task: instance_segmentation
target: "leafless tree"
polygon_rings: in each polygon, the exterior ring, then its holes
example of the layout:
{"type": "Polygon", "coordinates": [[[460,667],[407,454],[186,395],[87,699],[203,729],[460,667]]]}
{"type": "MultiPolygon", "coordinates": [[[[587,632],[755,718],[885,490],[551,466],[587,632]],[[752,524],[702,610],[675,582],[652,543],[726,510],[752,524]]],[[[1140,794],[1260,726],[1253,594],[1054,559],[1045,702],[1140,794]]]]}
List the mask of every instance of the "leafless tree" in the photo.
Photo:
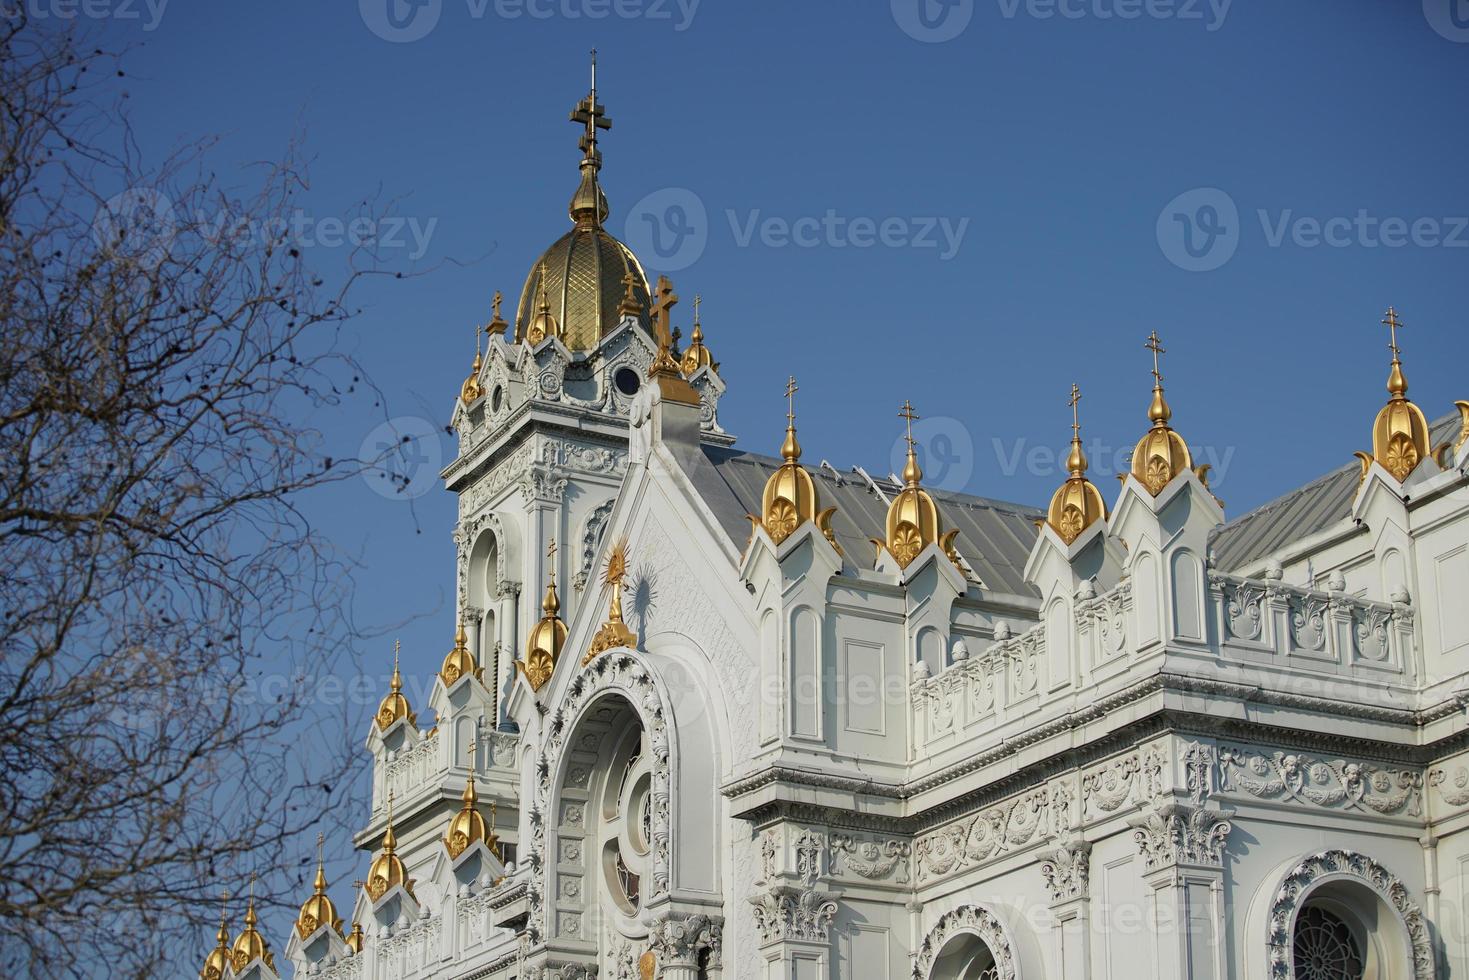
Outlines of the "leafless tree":
{"type": "MultiPolygon", "coordinates": [[[[373,402],[340,338],[347,291],[372,265],[349,262],[330,284],[313,274],[287,233],[302,174],[291,162],[249,173],[244,195],[207,176],[197,147],[161,167],[144,168],[125,126],[118,61],[66,35],[41,30],[21,17],[0,20],[0,572],[0,971],[6,976],[155,977],[176,972],[166,964],[199,963],[211,942],[221,883],[301,856],[302,836],[339,804],[352,761],[340,710],[325,707],[307,682],[331,670],[351,641],[347,568],[317,536],[302,510],[302,494],[351,474],[359,463],[328,460],[315,422],[340,405],[373,402]]],[[[301,901],[302,895],[273,895],[266,876],[260,901],[301,901]]]]}

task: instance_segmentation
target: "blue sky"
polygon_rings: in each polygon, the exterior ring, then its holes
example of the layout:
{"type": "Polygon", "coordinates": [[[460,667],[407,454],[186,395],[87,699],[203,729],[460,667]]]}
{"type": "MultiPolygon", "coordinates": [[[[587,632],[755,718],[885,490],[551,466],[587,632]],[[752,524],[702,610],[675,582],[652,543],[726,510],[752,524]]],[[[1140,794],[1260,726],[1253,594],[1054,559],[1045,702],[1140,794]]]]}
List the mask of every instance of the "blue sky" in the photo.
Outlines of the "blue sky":
{"type": "MultiPolygon", "coordinates": [[[[368,196],[392,200],[407,224],[393,261],[422,275],[367,284],[349,340],[398,415],[445,423],[494,289],[515,297],[537,254],[567,228],[566,204],[576,184],[576,131],[565,116],[587,87],[587,49],[600,49],[600,90],[615,126],[602,140],[611,229],[639,248],[651,272],[672,267],[686,334],[692,296],[703,294],[704,327],[729,387],[721,418],[745,448],[774,454],[781,438],[786,375],[798,376],[801,438],[809,458],[888,471],[905,397],[927,418],[934,479],[988,496],[1043,504],[1062,475],[1070,383],[1081,383],[1084,434],[1116,452],[1142,435],[1149,392],[1148,331],[1161,333],[1175,425],[1215,471],[1215,488],[1234,517],[1367,449],[1387,370],[1385,306],[1399,307],[1411,396],[1436,418],[1469,393],[1463,370],[1469,297],[1469,188],[1462,98],[1469,84],[1469,7],[1460,0],[1240,2],[1172,0],[808,0],[442,0],[226,4],[93,0],[107,38],[131,46],[127,87],[141,150],[152,159],[206,135],[220,136],[208,159],[225,181],[245,181],[244,164],[281,156],[293,135],[303,137],[313,184],[301,202],[312,227],[368,196]]],[[[434,489],[407,506],[354,481],[314,502],[324,530],[364,562],[357,601],[369,625],[401,620],[406,671],[427,678],[448,645],[452,627],[452,499],[434,489]]],[[[333,441],[354,452],[382,419],[365,405],[324,420],[333,441]]],[[[308,256],[330,273],[347,249],[313,241],[308,256]]],[[[66,12],[65,0],[27,0],[41,16],[66,12]]],[[[363,663],[386,674],[388,638],[363,663]]]]}

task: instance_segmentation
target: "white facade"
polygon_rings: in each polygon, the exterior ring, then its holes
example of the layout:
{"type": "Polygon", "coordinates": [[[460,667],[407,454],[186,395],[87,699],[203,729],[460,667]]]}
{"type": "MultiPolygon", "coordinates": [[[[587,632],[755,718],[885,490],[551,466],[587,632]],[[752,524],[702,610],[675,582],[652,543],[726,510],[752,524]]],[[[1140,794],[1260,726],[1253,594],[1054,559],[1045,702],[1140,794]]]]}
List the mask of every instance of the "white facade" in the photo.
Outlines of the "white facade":
{"type": "Polygon", "coordinates": [[[935,542],[904,567],[870,546],[897,486],[861,473],[812,472],[822,503],[837,506],[830,537],[808,520],[778,544],[758,522],[761,486],[780,461],[735,452],[716,420],[721,379],[706,365],[691,377],[700,406],[665,399],[647,372],[657,347],[643,319],[628,315],[590,351],[492,338],[476,399],[453,409],[461,452],[443,475],[460,502],[456,541],[459,609],[483,675],[434,686],[434,728],[405,719],[368,735],[375,770],[372,820],[356,843],[377,854],[393,803],[393,829],[413,888],[353,899],[365,946],[353,955],[329,926],[289,944],[296,976],[390,980],[417,978],[997,978],[1001,980],[1355,978],[1413,980],[1469,974],[1464,932],[1469,904],[1469,445],[1459,415],[1434,427],[1450,447],[1399,482],[1381,465],[1340,472],[1231,525],[1196,474],[1184,470],[1155,495],[1130,475],[1101,519],[1068,544],[1034,509],[935,493],[940,517],[959,529],[956,562],[935,542]],[[582,663],[611,599],[598,573],[608,543],[626,537],[630,559],[624,601],[637,644],[582,663]],[[516,668],[553,569],[568,635],[549,680],[537,691],[516,668]],[[506,863],[482,847],[451,860],[443,839],[473,765],[483,813],[493,800],[506,863]]]}

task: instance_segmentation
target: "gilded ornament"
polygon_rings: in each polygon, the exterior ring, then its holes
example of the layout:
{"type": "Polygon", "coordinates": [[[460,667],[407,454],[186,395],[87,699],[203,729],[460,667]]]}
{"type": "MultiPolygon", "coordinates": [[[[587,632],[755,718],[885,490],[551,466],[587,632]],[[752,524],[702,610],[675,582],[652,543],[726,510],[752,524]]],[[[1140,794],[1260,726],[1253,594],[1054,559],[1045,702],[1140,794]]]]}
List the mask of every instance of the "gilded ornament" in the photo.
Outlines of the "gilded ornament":
{"type": "Polygon", "coordinates": [[[406,720],[410,726],[416,726],[416,715],[412,710],[406,697],[402,692],[402,679],[399,665],[400,643],[395,642],[395,652],[394,668],[390,684],[390,691],[381,702],[376,715],[376,722],[380,731],[385,731],[401,720],[406,720]]]}
{"type": "Polygon", "coordinates": [[[694,316],[690,347],[681,357],[681,370],[686,377],[691,377],[698,371],[706,367],[717,374],[719,364],[713,360],[711,352],[705,344],[700,318],[701,296],[696,295],[694,302],[694,316]]]}
{"type": "Polygon", "coordinates": [[[255,878],[252,874],[250,896],[245,919],[245,928],[236,939],[231,952],[231,964],[234,972],[239,973],[255,961],[262,961],[271,971],[275,969],[273,956],[264,939],[257,929],[258,923],[254,900],[254,886],[255,878]]]}
{"type": "Polygon", "coordinates": [[[352,932],[346,937],[346,944],[355,954],[359,954],[363,951],[364,945],[364,934],[360,923],[354,922],[352,932]]]}
{"type": "Polygon", "coordinates": [[[636,636],[626,625],[623,618],[622,587],[627,571],[627,555],[628,541],[624,536],[613,545],[604,570],[603,580],[611,589],[608,618],[598,630],[582,663],[584,667],[598,656],[614,648],[635,648],[636,636]]]}
{"type": "Polygon", "coordinates": [[[479,399],[483,394],[479,379],[483,364],[482,354],[480,348],[480,327],[476,325],[475,332],[476,352],[470,373],[461,386],[460,398],[463,403],[467,405],[479,399]]]}
{"type": "Polygon", "coordinates": [[[658,345],[658,350],[648,370],[648,377],[657,381],[663,400],[690,405],[699,405],[699,396],[683,377],[679,363],[672,353],[675,340],[671,320],[671,310],[680,300],[667,276],[659,276],[651,308],[655,335],[658,345]]]}
{"type": "Polygon", "coordinates": [[[1389,348],[1392,353],[1387,389],[1391,397],[1375,418],[1373,429],[1373,447],[1371,456],[1357,454],[1363,465],[1362,478],[1375,460],[1399,483],[1404,482],[1423,460],[1429,457],[1429,427],[1423,412],[1407,398],[1408,384],[1402,369],[1397,332],[1403,326],[1394,308],[1390,307],[1381,323],[1390,330],[1389,348]]]}
{"type": "Polygon", "coordinates": [[[483,680],[483,669],[479,667],[473,653],[468,649],[467,636],[461,618],[457,626],[453,647],[446,656],[441,667],[440,676],[445,686],[449,687],[456,683],[463,676],[473,676],[483,680]]]}
{"type": "Polygon", "coordinates": [[[567,639],[567,628],[559,616],[559,599],[556,592],[555,577],[555,561],[556,545],[553,538],[548,549],[549,567],[548,586],[542,603],[543,617],[529,633],[524,657],[516,662],[517,668],[529,684],[533,692],[538,692],[553,675],[559,654],[567,639]]]}
{"type": "Polygon", "coordinates": [[[1073,383],[1069,403],[1073,411],[1073,436],[1067,460],[1068,478],[1052,497],[1046,520],[1068,546],[1086,529],[1098,520],[1105,520],[1107,512],[1101,493],[1086,477],[1087,461],[1080,438],[1079,403],[1081,396],[1079,386],[1073,383]]]}
{"type": "Polygon", "coordinates": [[[313,886],[314,890],[312,895],[302,906],[299,912],[296,924],[297,933],[302,940],[308,939],[324,926],[332,928],[340,935],[342,931],[342,921],[338,916],[334,905],[326,893],[327,883],[324,872],[324,859],[323,855],[324,835],[318,834],[318,865],[313,886]]]}
{"type": "Polygon", "coordinates": [[[762,496],[762,512],[760,516],[747,515],[753,526],[763,527],[776,545],[781,544],[803,524],[808,521],[813,522],[839,554],[842,554],[829,523],[837,508],[820,509],[819,496],[813,479],[800,462],[801,451],[794,424],[794,394],[799,390],[794,377],[789,377],[785,393],[788,401],[787,428],[781,451],[783,462],[767,481],[762,496]]]}
{"type": "Polygon", "coordinates": [[[1137,444],[1132,455],[1131,474],[1155,497],[1182,472],[1194,470],[1189,448],[1181,436],[1170,427],[1171,411],[1164,395],[1159,357],[1165,350],[1154,330],[1145,346],[1153,354],[1154,389],[1148,415],[1153,425],[1137,444]]]}
{"type": "MultiPolygon", "coordinates": [[[[226,911],[222,904],[219,928],[216,937],[217,945],[208,955],[200,974],[200,980],[223,980],[227,972],[232,969],[232,961],[226,911]]],[[[223,898],[226,903],[229,897],[227,893],[223,898]]]]}
{"type": "Polygon", "coordinates": [[[501,311],[503,296],[501,292],[497,290],[494,294],[492,301],[492,319],[486,328],[486,336],[503,336],[508,328],[508,324],[503,318],[501,311]]]}
{"type": "Polygon", "coordinates": [[[476,739],[470,748],[471,768],[462,798],[463,804],[461,809],[452,819],[444,843],[451,860],[456,859],[475,843],[483,843],[493,852],[497,851],[498,839],[492,831],[495,808],[492,803],[490,822],[478,811],[478,798],[474,783],[474,761],[478,748],[478,735],[476,739]]]}
{"type": "Polygon", "coordinates": [[[915,441],[912,436],[912,422],[918,419],[910,403],[906,401],[899,414],[907,424],[906,438],[908,446],[907,460],[902,475],[904,485],[889,506],[886,522],[886,540],[879,543],[879,558],[883,547],[904,569],[930,544],[937,543],[956,567],[963,571],[954,543],[958,531],[944,533],[936,504],[929,492],[920,485],[923,474],[918,462],[915,441]]]}
{"type": "Polygon", "coordinates": [[[539,285],[539,296],[536,315],[526,332],[526,341],[532,348],[539,345],[548,338],[561,336],[561,327],[552,312],[547,288],[548,266],[543,258],[540,268],[539,285]]]}
{"type": "Polygon", "coordinates": [[[396,836],[393,825],[393,811],[394,793],[390,791],[387,803],[387,823],[383,839],[381,852],[371,865],[365,887],[369,897],[375,904],[393,887],[401,887],[413,896],[413,882],[407,878],[405,866],[396,853],[396,836]]]}

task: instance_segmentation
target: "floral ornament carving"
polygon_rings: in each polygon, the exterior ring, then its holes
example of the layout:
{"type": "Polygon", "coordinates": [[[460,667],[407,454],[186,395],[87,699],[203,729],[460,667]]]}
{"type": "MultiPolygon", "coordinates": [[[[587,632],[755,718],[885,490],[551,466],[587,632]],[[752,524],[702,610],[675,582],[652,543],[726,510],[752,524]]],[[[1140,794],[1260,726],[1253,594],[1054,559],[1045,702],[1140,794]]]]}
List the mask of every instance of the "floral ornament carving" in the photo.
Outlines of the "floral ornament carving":
{"type": "Polygon", "coordinates": [[[1270,755],[1233,748],[1220,747],[1218,768],[1221,792],[1242,791],[1260,799],[1297,802],[1329,809],[1368,811],[1383,814],[1421,815],[1422,775],[1416,771],[1381,768],[1373,764],[1321,759],[1306,755],[1275,752],[1270,755]]]}
{"type": "Polygon", "coordinates": [[[1130,801],[1135,804],[1141,804],[1158,796],[1161,791],[1163,762],[1161,754],[1154,748],[1144,752],[1132,753],[1084,776],[1082,780],[1083,811],[1114,812],[1130,801]]]}
{"type": "Polygon", "coordinates": [[[1135,820],[1133,837],[1147,873],[1181,865],[1200,867],[1221,867],[1223,860],[1223,850],[1233,825],[1219,812],[1208,808],[1173,802],[1158,803],[1135,820]]]}
{"type": "Polygon", "coordinates": [[[823,891],[788,885],[777,885],[750,898],[754,911],[755,924],[762,946],[788,941],[823,943],[829,941],[829,930],[838,909],[834,896],[823,891]]]}
{"type": "Polygon", "coordinates": [[[1069,794],[1056,798],[1049,789],[1042,788],[983,810],[977,815],[948,825],[920,839],[915,846],[919,881],[942,876],[964,867],[982,864],[1000,855],[1039,843],[1055,835],[1058,829],[1069,825],[1069,794]],[[1059,810],[1052,809],[1060,802],[1059,810]]]}
{"type": "Polygon", "coordinates": [[[1201,804],[1211,795],[1212,785],[1212,775],[1217,756],[1214,746],[1196,742],[1190,744],[1183,753],[1182,760],[1184,766],[1186,787],[1190,801],[1197,805],[1201,804]]]}
{"type": "Polygon", "coordinates": [[[831,837],[832,872],[839,875],[845,870],[870,881],[881,881],[896,876],[897,883],[906,883],[908,879],[908,863],[912,849],[908,842],[900,840],[861,839],[848,835],[837,834],[831,837]]]}
{"type": "Polygon", "coordinates": [[[1322,878],[1352,877],[1376,891],[1400,919],[1411,945],[1414,980],[1432,980],[1435,976],[1435,956],[1427,924],[1419,906],[1411,900],[1409,891],[1402,881],[1373,859],[1355,852],[1333,849],[1310,854],[1286,874],[1271,903],[1267,928],[1268,976],[1273,980],[1293,980],[1297,975],[1292,957],[1295,921],[1304,901],[1322,878]]]}
{"type": "Polygon", "coordinates": [[[1329,601],[1318,596],[1304,596],[1291,600],[1291,638],[1297,648],[1314,652],[1324,652],[1328,630],[1326,620],[1329,601]]]}
{"type": "Polygon", "coordinates": [[[1354,614],[1354,635],[1358,653],[1366,660],[1380,662],[1388,659],[1389,649],[1389,637],[1388,626],[1393,616],[1392,610],[1374,606],[1356,607],[1354,614]]]}
{"type": "Polygon", "coordinates": [[[825,846],[822,836],[817,832],[806,830],[798,835],[795,842],[796,870],[799,877],[809,885],[821,876],[821,857],[825,846]]]}
{"type": "Polygon", "coordinates": [[[719,967],[722,944],[722,920],[716,917],[700,914],[669,913],[655,921],[650,931],[649,939],[659,967],[680,966],[697,967],[700,956],[706,950],[710,952],[709,963],[711,967],[719,967]]]}
{"type": "Polygon", "coordinates": [[[1441,798],[1451,806],[1461,806],[1469,802],[1469,768],[1457,766],[1451,778],[1446,769],[1438,768],[1431,771],[1428,776],[1428,784],[1436,788],[1441,798]]]}
{"type": "Polygon", "coordinates": [[[1226,588],[1226,610],[1229,629],[1232,636],[1247,640],[1257,640],[1261,637],[1263,618],[1262,601],[1265,595],[1265,588],[1246,582],[1226,588]]]}
{"type": "Polygon", "coordinates": [[[943,915],[926,936],[916,957],[911,976],[913,980],[929,980],[935,959],[950,939],[957,935],[969,934],[977,937],[985,944],[994,960],[994,977],[998,980],[1015,980],[1017,973],[1016,957],[1006,931],[998,918],[989,909],[979,906],[966,905],[943,915]]]}
{"type": "Polygon", "coordinates": [[[1072,841],[1064,844],[1050,852],[1049,856],[1041,863],[1040,868],[1053,904],[1089,898],[1089,879],[1091,843],[1084,841],[1072,841]]]}

